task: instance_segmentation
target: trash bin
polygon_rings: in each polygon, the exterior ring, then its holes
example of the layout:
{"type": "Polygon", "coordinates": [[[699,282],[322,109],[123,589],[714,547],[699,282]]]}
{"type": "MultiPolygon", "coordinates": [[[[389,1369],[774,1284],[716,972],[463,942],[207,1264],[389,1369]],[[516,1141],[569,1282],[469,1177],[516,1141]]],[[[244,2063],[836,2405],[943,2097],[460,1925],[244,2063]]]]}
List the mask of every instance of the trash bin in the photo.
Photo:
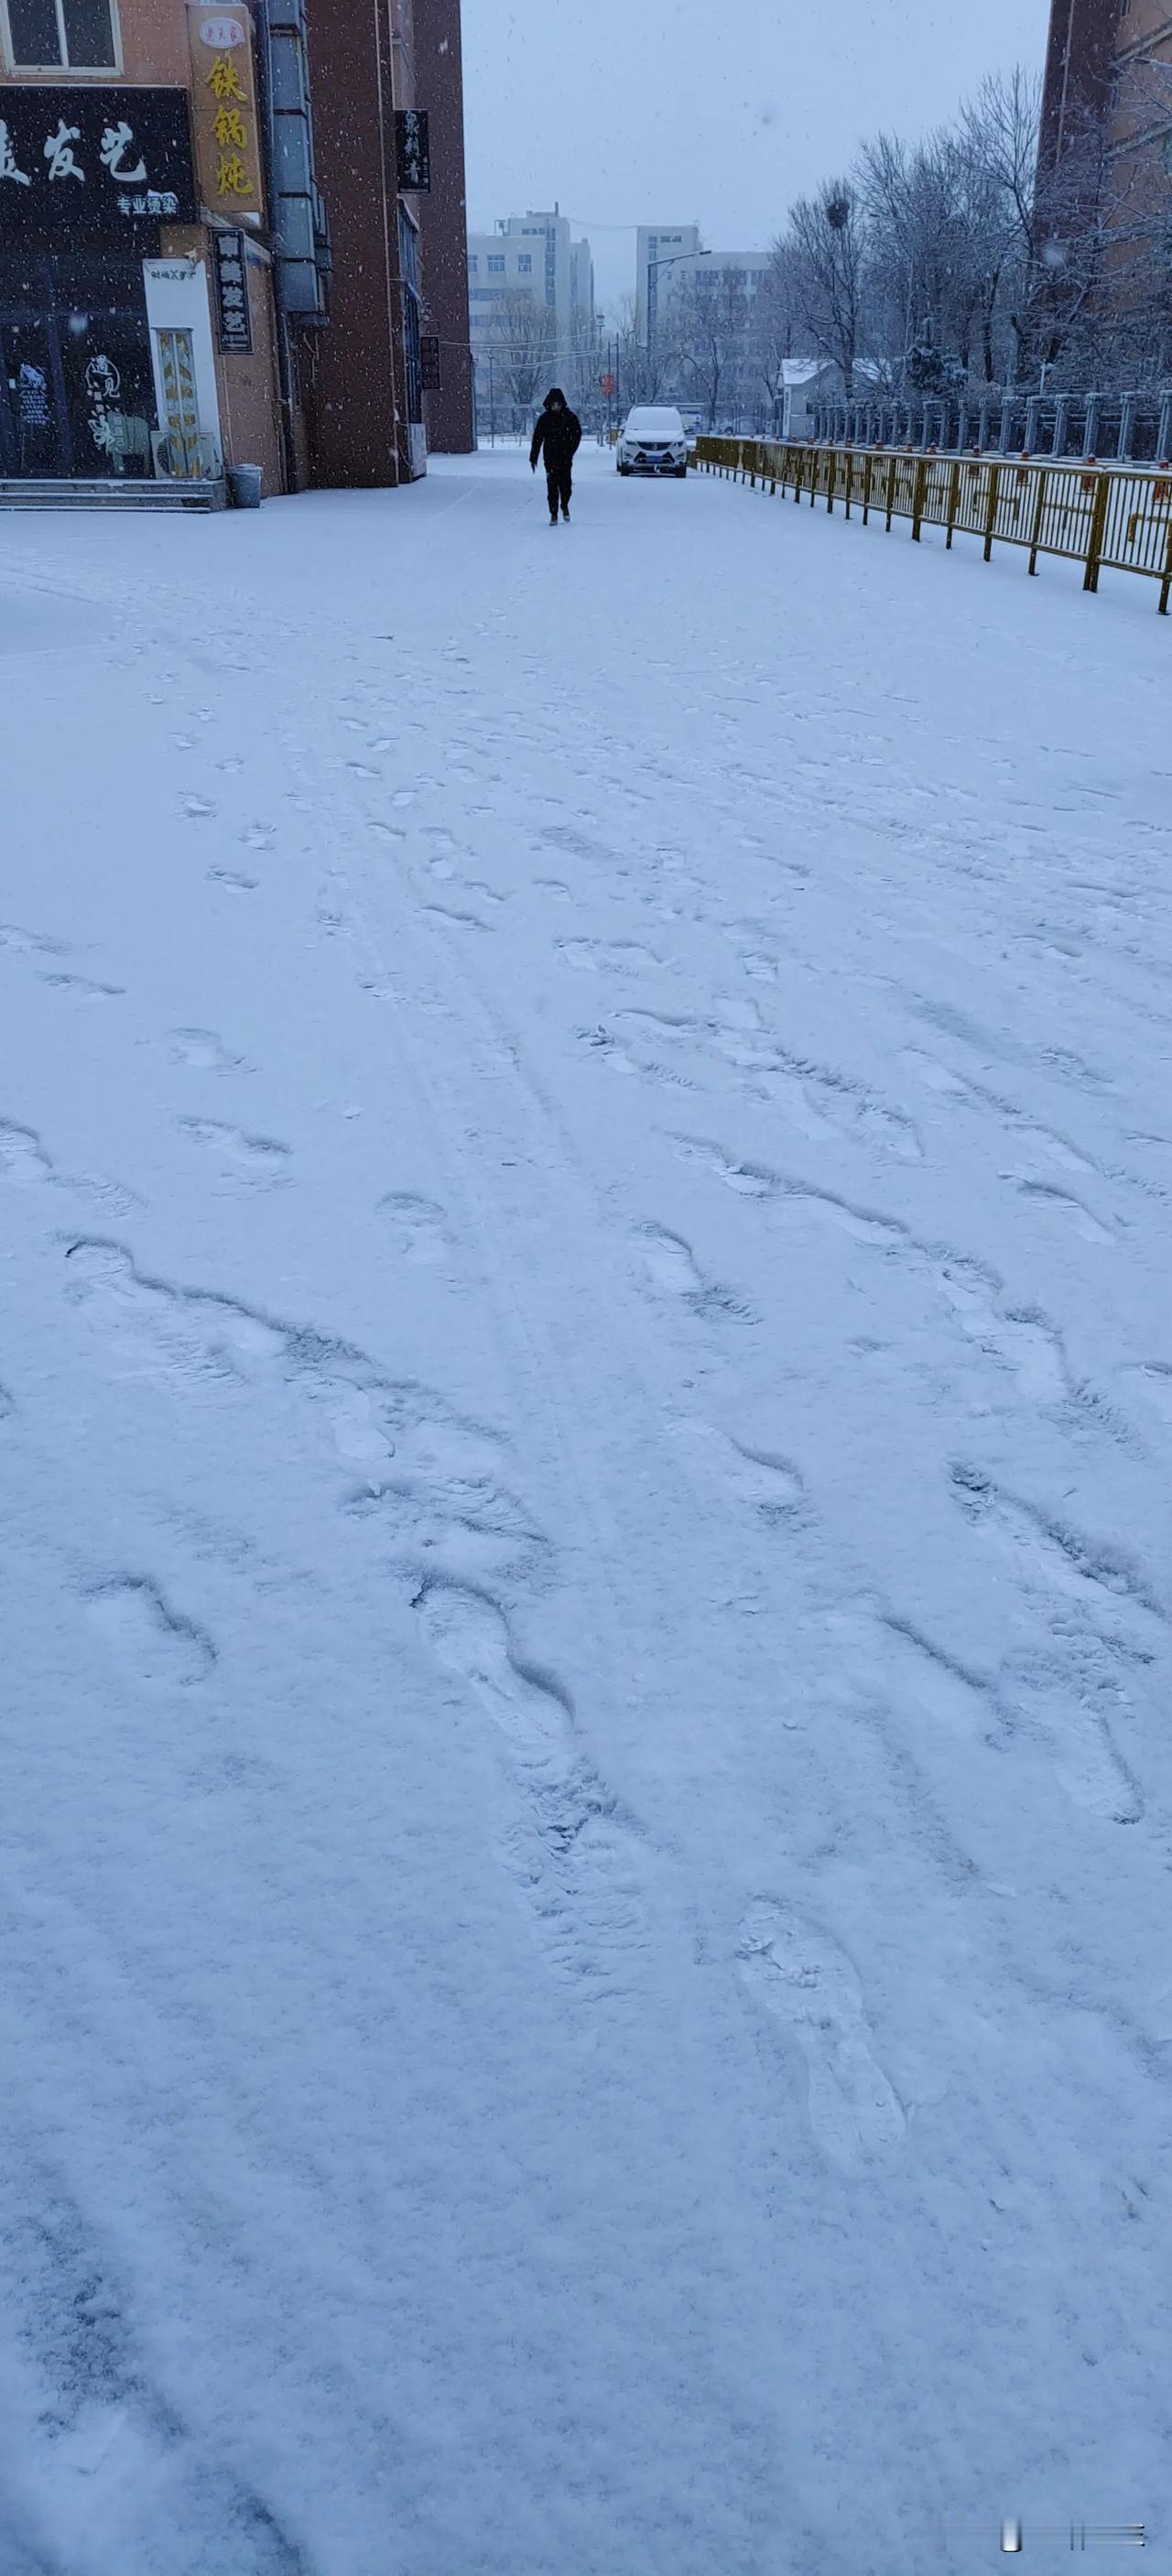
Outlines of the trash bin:
{"type": "Polygon", "coordinates": [[[228,480],[233,506],[243,509],[259,508],[262,494],[262,469],[254,464],[244,463],[227,467],[228,480]]]}

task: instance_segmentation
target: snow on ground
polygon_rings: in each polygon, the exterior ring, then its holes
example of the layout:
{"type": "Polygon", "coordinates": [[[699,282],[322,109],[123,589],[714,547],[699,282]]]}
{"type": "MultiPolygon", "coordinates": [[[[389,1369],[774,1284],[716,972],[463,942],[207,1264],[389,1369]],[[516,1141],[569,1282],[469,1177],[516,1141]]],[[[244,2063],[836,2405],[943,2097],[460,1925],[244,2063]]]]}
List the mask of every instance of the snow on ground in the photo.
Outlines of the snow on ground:
{"type": "Polygon", "coordinates": [[[3,2576],[887,2576],[992,2565],[1001,2514],[1168,2525],[1170,1450],[1172,1411],[1168,635],[1139,584],[1088,602],[1051,566],[1039,582],[717,484],[625,485],[588,450],[573,525],[553,535],[521,456],[450,462],[409,494],[305,498],[218,521],[10,516],[0,532],[4,843],[0,913],[0,1503],[4,1516],[3,2576]]]}

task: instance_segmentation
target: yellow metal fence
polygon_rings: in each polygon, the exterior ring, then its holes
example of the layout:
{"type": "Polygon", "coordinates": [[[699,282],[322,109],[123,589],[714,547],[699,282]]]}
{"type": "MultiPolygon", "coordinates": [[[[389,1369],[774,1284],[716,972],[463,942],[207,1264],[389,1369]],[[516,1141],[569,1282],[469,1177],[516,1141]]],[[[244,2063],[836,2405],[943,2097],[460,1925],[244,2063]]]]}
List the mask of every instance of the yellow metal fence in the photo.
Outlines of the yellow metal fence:
{"type": "Polygon", "coordinates": [[[944,527],[949,548],[956,530],[981,538],[986,562],[998,542],[1027,548],[1031,575],[1041,554],[1062,556],[1084,564],[1084,590],[1096,592],[1101,568],[1144,574],[1160,582],[1159,611],[1167,615],[1172,591],[1172,475],[1136,467],[954,456],[705,437],[696,442],[697,467],[817,505],[881,517],[889,531],[896,517],[908,519],[917,542],[924,524],[944,527]]]}

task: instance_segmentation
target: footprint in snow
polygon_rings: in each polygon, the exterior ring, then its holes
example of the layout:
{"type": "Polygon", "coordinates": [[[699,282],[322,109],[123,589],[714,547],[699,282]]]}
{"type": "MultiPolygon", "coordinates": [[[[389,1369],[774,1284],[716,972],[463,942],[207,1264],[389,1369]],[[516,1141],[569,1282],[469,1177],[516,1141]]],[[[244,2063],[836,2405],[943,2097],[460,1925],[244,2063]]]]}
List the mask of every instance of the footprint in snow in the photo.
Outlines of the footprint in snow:
{"type": "Polygon", "coordinates": [[[191,1623],[172,1611],[149,1580],[125,1578],[99,1588],[87,1601],[87,1614],[94,1627],[135,1678],[149,1685],[188,1687],[205,1679],[215,1665],[215,1651],[208,1639],[191,1623]]]}
{"type": "Polygon", "coordinates": [[[209,880],[223,885],[226,890],[235,893],[257,890],[258,881],[244,874],[221,867],[213,867],[207,871],[209,880]]]}
{"type": "Polygon", "coordinates": [[[422,907],[423,917],[444,926],[464,930],[470,929],[485,932],[490,926],[474,914],[436,904],[427,904],[422,907]]]}
{"type": "Polygon", "coordinates": [[[686,1240],[669,1230],[650,1223],[634,1229],[631,1240],[637,1260],[651,1288],[680,1300],[699,1314],[721,1313],[749,1321],[748,1310],[737,1304],[728,1292],[709,1283],[698,1269],[686,1240]]]}
{"type": "Polygon", "coordinates": [[[379,1213],[387,1222],[397,1247],[405,1259],[420,1265],[433,1265],[442,1261],[451,1249],[451,1241],[443,1211],[435,1202],[410,1193],[391,1193],[379,1202],[379,1213]]]}
{"type": "Polygon", "coordinates": [[[0,1179],[18,1187],[36,1186],[53,1178],[53,1167],[34,1132],[7,1121],[0,1121],[0,1179]]]}
{"type": "Polygon", "coordinates": [[[897,2097],[874,2053],[857,1972],[833,1938],[786,1905],[765,1900],[753,1908],[742,1926],[738,1965],[747,1990],[801,2052],[806,2066],[809,2122],[815,2138],[829,2159],[846,2172],[901,2141],[907,2123],[897,2097]]]}
{"type": "Polygon", "coordinates": [[[71,992],[84,999],[115,998],[124,996],[125,988],[95,980],[82,975],[59,972],[50,973],[38,970],[38,979],[51,988],[71,992]]]}
{"type": "Polygon", "coordinates": [[[245,1069],[243,1058],[232,1055],[214,1031],[185,1028],[171,1031],[171,1057],[173,1062],[186,1064],[194,1069],[227,1073],[245,1069]]]}
{"type": "Polygon", "coordinates": [[[680,1429],[689,1439],[704,1442],[711,1470],[734,1496],[759,1512],[767,1522],[790,1516],[805,1497],[803,1478],[790,1461],[778,1455],[745,1444],[699,1420],[680,1424],[680,1429]]]}
{"type": "Polygon", "coordinates": [[[12,924],[0,923],[0,949],[9,949],[18,953],[35,953],[61,956],[69,953],[67,945],[53,937],[12,924]]]}
{"type": "Polygon", "coordinates": [[[1004,1176],[1015,1181],[1019,1196],[1042,1207],[1052,1209],[1066,1217],[1086,1242],[1113,1246],[1117,1239],[1114,1229],[1103,1223],[1082,1203],[1053,1185],[1020,1177],[1010,1172],[1004,1176]]]}
{"type": "Polygon", "coordinates": [[[250,1135],[217,1121],[183,1118],[177,1122],[181,1130],[200,1146],[216,1153],[225,1168],[239,1173],[251,1182],[269,1183],[286,1176],[291,1148],[277,1140],[250,1135]]]}

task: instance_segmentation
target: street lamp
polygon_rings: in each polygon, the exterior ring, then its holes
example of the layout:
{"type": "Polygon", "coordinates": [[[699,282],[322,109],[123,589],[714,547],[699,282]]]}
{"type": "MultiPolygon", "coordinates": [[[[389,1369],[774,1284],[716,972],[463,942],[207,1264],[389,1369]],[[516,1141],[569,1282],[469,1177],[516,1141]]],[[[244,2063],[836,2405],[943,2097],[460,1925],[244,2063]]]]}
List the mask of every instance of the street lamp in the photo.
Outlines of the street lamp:
{"type": "Polygon", "coordinates": [[[712,255],[709,250],[704,249],[694,252],[676,254],[665,260],[658,259],[648,262],[648,321],[647,344],[650,350],[653,337],[653,303],[655,328],[658,320],[657,305],[658,279],[661,271],[674,266],[712,255]]]}

